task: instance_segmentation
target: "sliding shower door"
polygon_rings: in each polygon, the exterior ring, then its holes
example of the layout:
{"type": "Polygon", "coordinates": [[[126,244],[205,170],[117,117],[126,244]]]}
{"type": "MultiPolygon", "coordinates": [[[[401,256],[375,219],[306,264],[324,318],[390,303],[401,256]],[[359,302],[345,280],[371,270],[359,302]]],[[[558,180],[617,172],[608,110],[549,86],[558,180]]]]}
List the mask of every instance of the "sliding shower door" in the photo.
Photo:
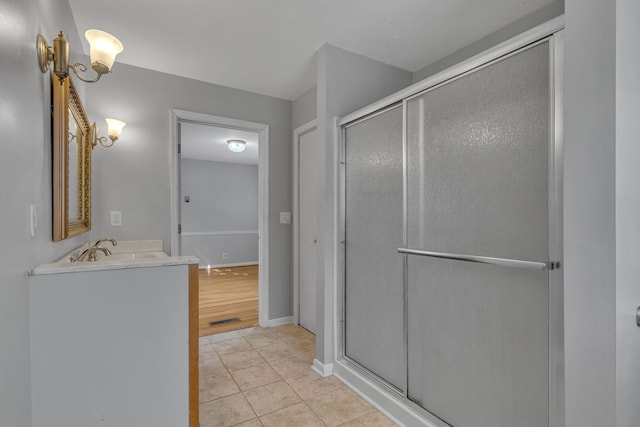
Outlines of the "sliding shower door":
{"type": "Polygon", "coordinates": [[[406,256],[408,398],[454,427],[539,427],[549,423],[549,274],[550,222],[550,152],[552,132],[549,42],[542,42],[406,100],[407,128],[407,179],[407,241],[400,251],[406,256]]]}
{"type": "Polygon", "coordinates": [[[402,106],[400,105],[370,116],[347,127],[344,132],[345,232],[345,332],[344,352],[347,357],[399,389],[403,389],[406,375],[403,333],[403,258],[396,253],[403,241],[403,162],[402,139],[402,106]]]}

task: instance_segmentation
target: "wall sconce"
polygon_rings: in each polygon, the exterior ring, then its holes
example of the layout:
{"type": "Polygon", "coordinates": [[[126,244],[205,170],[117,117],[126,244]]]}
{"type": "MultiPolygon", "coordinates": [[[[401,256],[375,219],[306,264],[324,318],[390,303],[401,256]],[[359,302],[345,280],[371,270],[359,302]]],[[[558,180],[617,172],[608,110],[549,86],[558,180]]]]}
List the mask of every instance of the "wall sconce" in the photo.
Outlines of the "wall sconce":
{"type": "Polygon", "coordinates": [[[125,122],[118,120],[110,118],[106,118],[105,121],[107,122],[108,130],[108,138],[111,142],[109,144],[106,136],[98,137],[98,129],[96,123],[92,124],[93,129],[92,130],[93,137],[92,138],[92,150],[99,142],[103,147],[110,148],[120,136],[123,128],[126,124],[125,122]]]}
{"type": "Polygon", "coordinates": [[[246,147],[246,142],[242,140],[228,140],[227,142],[229,150],[235,153],[239,153],[244,151],[246,147]]]}
{"type": "Polygon", "coordinates": [[[117,54],[123,51],[123,45],[117,38],[105,32],[93,29],[86,31],[85,36],[90,44],[90,50],[91,66],[97,74],[96,78],[92,80],[84,79],[77,71],[85,72],[88,68],[82,63],[69,64],[69,45],[61,30],[58,36],[54,41],[52,47],[49,47],[45,38],[39,34],[37,38],[37,52],[40,68],[43,73],[49,70],[50,65],[53,61],[53,71],[58,77],[61,84],[69,74],[69,67],[73,71],[80,80],[90,83],[98,81],[102,75],[110,72],[117,54]]]}

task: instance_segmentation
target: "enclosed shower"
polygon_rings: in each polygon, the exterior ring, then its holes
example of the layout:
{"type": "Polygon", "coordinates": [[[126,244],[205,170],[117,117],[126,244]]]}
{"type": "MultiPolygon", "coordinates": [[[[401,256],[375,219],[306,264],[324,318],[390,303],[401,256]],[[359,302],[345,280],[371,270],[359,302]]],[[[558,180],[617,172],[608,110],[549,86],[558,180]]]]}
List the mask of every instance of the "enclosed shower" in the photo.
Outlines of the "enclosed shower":
{"type": "Polygon", "coordinates": [[[561,175],[561,83],[562,35],[559,31],[486,56],[398,97],[341,121],[341,203],[342,283],[339,288],[341,337],[339,356],[347,367],[422,415],[433,424],[460,427],[536,427],[557,425],[561,402],[555,395],[561,386],[562,350],[562,314],[561,243],[562,209],[561,175]]]}

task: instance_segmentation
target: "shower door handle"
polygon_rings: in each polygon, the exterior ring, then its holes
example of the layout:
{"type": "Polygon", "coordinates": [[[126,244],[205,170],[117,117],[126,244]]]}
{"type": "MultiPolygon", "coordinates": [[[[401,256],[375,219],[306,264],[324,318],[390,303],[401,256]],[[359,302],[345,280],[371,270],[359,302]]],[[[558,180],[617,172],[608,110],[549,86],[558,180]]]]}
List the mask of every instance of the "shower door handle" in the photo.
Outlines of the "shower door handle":
{"type": "Polygon", "coordinates": [[[543,271],[552,270],[559,268],[559,262],[539,262],[500,258],[477,256],[473,255],[459,254],[440,252],[427,251],[405,248],[398,248],[398,252],[403,254],[423,256],[437,258],[448,259],[471,262],[523,269],[543,271]]]}

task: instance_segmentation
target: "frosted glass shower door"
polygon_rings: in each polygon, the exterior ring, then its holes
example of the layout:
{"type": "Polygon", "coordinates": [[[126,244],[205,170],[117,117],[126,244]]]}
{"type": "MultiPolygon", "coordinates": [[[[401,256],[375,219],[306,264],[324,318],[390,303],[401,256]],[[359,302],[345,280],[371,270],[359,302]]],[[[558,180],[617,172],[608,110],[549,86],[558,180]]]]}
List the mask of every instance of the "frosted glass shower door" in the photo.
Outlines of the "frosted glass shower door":
{"type": "Polygon", "coordinates": [[[430,90],[407,101],[407,247],[400,250],[407,256],[408,398],[454,427],[539,427],[548,425],[549,409],[549,180],[551,120],[549,44],[544,42],[430,90]]]}
{"type": "Polygon", "coordinates": [[[402,107],[397,106],[346,127],[344,136],[345,184],[345,336],[344,349],[346,356],[399,389],[404,389],[406,370],[404,355],[403,324],[403,269],[402,256],[396,253],[403,240],[403,198],[402,107]]]}

